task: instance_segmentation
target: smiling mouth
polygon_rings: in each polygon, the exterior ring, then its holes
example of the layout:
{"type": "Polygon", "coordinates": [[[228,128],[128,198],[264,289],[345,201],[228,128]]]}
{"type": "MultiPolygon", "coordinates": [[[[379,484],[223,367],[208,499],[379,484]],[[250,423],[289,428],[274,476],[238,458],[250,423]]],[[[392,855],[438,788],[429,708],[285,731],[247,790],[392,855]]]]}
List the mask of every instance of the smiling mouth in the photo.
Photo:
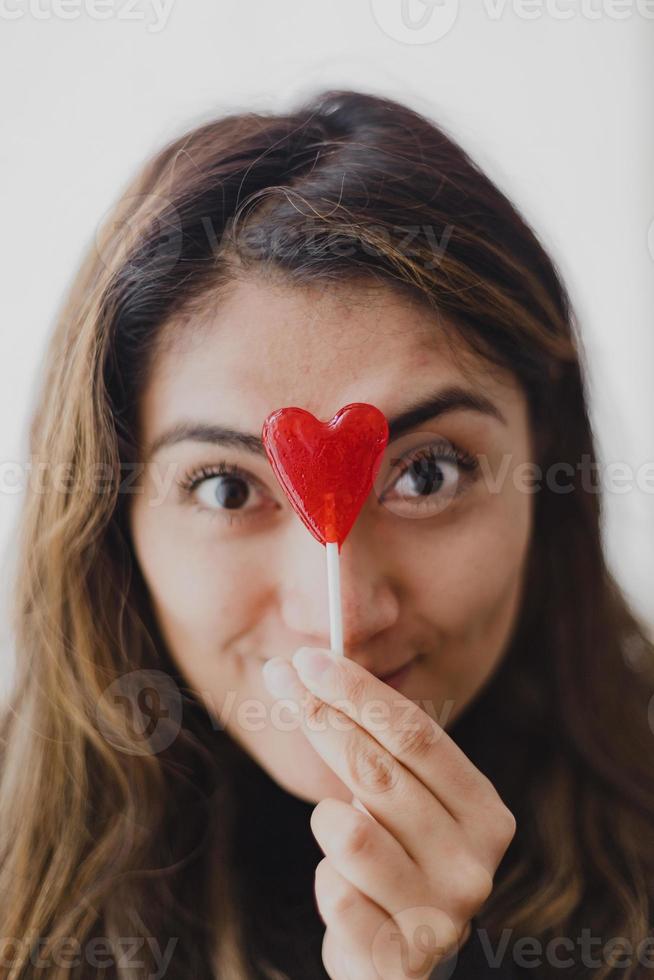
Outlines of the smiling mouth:
{"type": "Polygon", "coordinates": [[[413,666],[419,658],[417,655],[400,667],[393,671],[382,674],[373,674],[380,680],[392,687],[397,688],[406,680],[413,666]]]}

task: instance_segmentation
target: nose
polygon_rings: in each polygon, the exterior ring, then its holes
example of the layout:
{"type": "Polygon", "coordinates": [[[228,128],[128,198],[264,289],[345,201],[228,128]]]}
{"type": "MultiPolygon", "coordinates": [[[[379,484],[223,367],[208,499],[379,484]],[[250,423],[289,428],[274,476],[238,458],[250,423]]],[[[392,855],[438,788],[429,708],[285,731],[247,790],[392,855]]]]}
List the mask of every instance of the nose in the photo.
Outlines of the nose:
{"type": "MultiPolygon", "coordinates": [[[[366,645],[376,636],[396,623],[399,612],[399,601],[383,559],[381,545],[361,522],[355,525],[343,544],[339,559],[343,639],[346,654],[366,645]]],[[[280,570],[280,608],[284,624],[297,640],[297,644],[329,648],[330,644],[326,549],[300,524],[293,524],[284,540],[284,555],[280,570]]]]}

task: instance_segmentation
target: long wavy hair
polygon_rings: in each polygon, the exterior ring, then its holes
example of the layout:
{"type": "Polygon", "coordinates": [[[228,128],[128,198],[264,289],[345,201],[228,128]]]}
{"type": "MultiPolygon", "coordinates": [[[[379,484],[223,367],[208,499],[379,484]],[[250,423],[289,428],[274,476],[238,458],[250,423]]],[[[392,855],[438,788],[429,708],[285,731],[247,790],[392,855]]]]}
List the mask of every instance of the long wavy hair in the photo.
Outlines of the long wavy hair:
{"type": "MultiPolygon", "coordinates": [[[[585,928],[606,939],[621,936],[635,947],[648,936],[654,876],[653,644],[646,626],[630,607],[605,562],[601,537],[601,495],[582,481],[579,460],[597,461],[586,400],[579,331],[561,276],[524,218],[451,136],[427,117],[387,97],[334,89],[313,96],[289,113],[235,112],[197,126],[164,146],[128,185],[89,247],[52,332],[30,420],[29,452],[46,464],[39,489],[28,487],[19,524],[11,606],[17,672],[2,718],[0,805],[0,920],[4,942],[0,975],[8,980],[41,976],[37,955],[48,962],[51,979],[157,976],[155,949],[172,950],[166,977],[324,977],[320,956],[321,923],[313,901],[312,874],[321,855],[307,828],[310,806],[280,789],[232,741],[180,678],[160,635],[131,544],[126,515],[130,477],[140,463],[135,406],[173,315],[180,330],[193,330],[193,316],[240,275],[269,273],[289,284],[372,282],[426,303],[437,332],[449,328],[489,365],[509,369],[525,390],[540,466],[567,465],[571,490],[563,494],[544,484],[537,494],[524,597],[514,632],[496,675],[451,731],[472,760],[490,776],[518,822],[516,834],[495,876],[494,889],[475,920],[491,937],[577,938],[585,928]],[[178,697],[178,727],[163,744],[151,744],[127,717],[123,700],[106,693],[140,672],[178,697]],[[83,951],[73,967],[63,955],[64,942],[83,951]],[[100,468],[105,477],[101,492],[87,476],[100,468]],[[125,951],[126,936],[134,941],[141,967],[125,951]],[[65,492],[54,481],[67,471],[65,492]]],[[[570,975],[603,978],[618,970],[606,959],[595,968],[578,961],[570,975]]],[[[637,977],[635,961],[620,976],[637,977]]]]}

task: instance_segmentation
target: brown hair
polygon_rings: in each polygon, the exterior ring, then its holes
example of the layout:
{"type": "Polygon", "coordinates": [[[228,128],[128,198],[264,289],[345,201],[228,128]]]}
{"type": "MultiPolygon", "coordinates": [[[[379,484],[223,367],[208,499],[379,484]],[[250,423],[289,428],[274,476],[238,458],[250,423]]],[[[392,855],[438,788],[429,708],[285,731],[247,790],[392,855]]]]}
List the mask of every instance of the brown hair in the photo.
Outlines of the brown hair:
{"type": "MultiPolygon", "coordinates": [[[[562,280],[528,224],[453,139],[429,119],[390,99],[349,91],[327,91],[287,114],[234,113],[188,131],[156,154],[122,195],[83,262],[54,330],[30,428],[30,452],[49,463],[68,465],[70,492],[28,492],[22,516],[13,605],[18,674],[4,718],[0,794],[0,915],[7,944],[0,975],[9,979],[41,975],[33,964],[36,939],[155,937],[163,950],[176,937],[167,976],[321,976],[319,919],[311,903],[312,871],[321,855],[306,832],[308,808],[267,780],[215,725],[176,672],[160,637],[126,529],[124,479],[139,461],[135,406],[168,321],[186,318],[240,274],[267,272],[293,284],[371,280],[429,304],[436,331],[446,324],[491,366],[507,367],[524,386],[542,468],[567,463],[573,490],[562,494],[545,485],[537,494],[525,596],[514,635],[497,674],[452,732],[467,753],[490,776],[517,820],[517,831],[477,921],[497,941],[506,927],[515,937],[579,936],[583,927],[636,944],[648,934],[654,870],[654,757],[648,714],[654,689],[654,648],[607,568],[601,547],[601,496],[583,484],[577,462],[596,459],[580,364],[578,332],[562,280]],[[146,751],[118,704],[104,695],[109,685],[138,670],[172,679],[183,708],[181,729],[164,749],[146,751]],[[255,849],[260,827],[246,824],[251,807],[268,807],[269,823],[289,831],[274,842],[285,882],[255,849]],[[108,477],[102,494],[85,479],[100,466],[108,477]],[[285,920],[281,905],[297,902],[285,920]]],[[[145,972],[116,964],[108,974],[87,952],[74,971],[51,960],[48,977],[145,976],[155,969],[147,942],[138,948],[145,972]]],[[[614,970],[605,962],[574,975],[608,977],[614,970]]],[[[619,975],[636,977],[637,964],[619,975]]]]}

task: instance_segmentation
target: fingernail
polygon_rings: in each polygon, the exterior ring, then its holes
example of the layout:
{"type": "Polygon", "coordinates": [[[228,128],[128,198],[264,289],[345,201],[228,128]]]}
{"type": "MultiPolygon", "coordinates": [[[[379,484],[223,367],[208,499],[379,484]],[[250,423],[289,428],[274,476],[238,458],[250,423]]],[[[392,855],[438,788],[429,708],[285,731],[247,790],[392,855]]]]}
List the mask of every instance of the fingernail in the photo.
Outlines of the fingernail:
{"type": "Polygon", "coordinates": [[[352,802],[352,806],[368,816],[373,817],[361,801],[357,798],[353,796],[352,802]]]}
{"type": "Polygon", "coordinates": [[[330,653],[311,648],[300,648],[294,653],[292,661],[302,680],[308,683],[323,683],[330,680],[330,671],[334,671],[334,662],[330,653]]]}
{"type": "Polygon", "coordinates": [[[270,693],[277,698],[295,698],[301,690],[301,686],[293,667],[281,657],[276,657],[266,661],[262,668],[262,676],[265,684],[270,693]]]}

